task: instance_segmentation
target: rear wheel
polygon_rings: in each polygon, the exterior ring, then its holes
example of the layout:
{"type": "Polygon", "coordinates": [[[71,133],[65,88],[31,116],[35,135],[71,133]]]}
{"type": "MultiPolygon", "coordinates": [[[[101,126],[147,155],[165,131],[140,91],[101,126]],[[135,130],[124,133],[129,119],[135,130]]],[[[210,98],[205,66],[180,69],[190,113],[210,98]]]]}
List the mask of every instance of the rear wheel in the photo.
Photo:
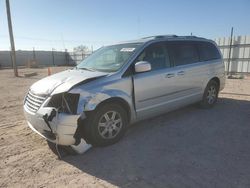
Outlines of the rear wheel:
{"type": "Polygon", "coordinates": [[[209,108],[213,107],[217,100],[218,96],[219,86],[217,82],[213,80],[212,80],[208,83],[203,95],[203,99],[200,104],[201,106],[201,107],[205,108],[209,108]]]}
{"type": "Polygon", "coordinates": [[[105,146],[113,144],[119,141],[125,133],[128,122],[127,114],[126,112],[120,105],[116,104],[106,104],[102,106],[101,106],[96,110],[92,113],[90,115],[88,118],[87,124],[85,125],[88,132],[89,141],[92,145],[97,146],[105,146]]]}

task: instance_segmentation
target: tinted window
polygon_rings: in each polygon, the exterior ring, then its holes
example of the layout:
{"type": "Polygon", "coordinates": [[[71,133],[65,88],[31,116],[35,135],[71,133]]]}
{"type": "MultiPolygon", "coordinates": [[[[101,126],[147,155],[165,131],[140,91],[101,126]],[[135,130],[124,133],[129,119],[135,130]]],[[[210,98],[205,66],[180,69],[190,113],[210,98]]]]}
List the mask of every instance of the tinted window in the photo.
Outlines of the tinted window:
{"type": "Polygon", "coordinates": [[[220,59],[221,57],[219,52],[215,46],[211,43],[205,42],[199,42],[198,45],[200,60],[200,61],[204,61],[216,59],[220,59]]]}
{"type": "Polygon", "coordinates": [[[146,47],[144,51],[140,54],[136,61],[136,62],[141,61],[146,61],[150,63],[151,65],[152,70],[156,70],[165,68],[170,67],[170,63],[169,58],[166,47],[164,45],[160,44],[154,44],[147,47],[146,47]]]}
{"type": "Polygon", "coordinates": [[[177,66],[189,64],[194,63],[199,61],[198,53],[196,47],[193,43],[189,42],[182,41],[184,42],[177,42],[168,44],[168,47],[171,52],[171,57],[175,64],[175,66],[177,66]]]}

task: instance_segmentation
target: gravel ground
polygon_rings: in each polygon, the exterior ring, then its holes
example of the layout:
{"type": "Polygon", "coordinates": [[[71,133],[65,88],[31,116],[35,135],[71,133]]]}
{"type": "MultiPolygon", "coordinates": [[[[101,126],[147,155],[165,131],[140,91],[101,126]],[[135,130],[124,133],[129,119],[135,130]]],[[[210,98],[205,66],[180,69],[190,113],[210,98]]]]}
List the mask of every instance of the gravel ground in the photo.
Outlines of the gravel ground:
{"type": "MultiPolygon", "coordinates": [[[[28,78],[21,77],[14,79],[12,70],[0,70],[0,89],[1,93],[0,104],[0,187],[117,187],[193,187],[223,187],[227,188],[234,187],[250,187],[250,79],[246,78],[242,80],[227,80],[226,87],[221,93],[217,104],[213,109],[205,110],[199,109],[194,105],[145,121],[138,123],[131,127],[123,139],[117,144],[103,148],[93,148],[82,155],[65,155],[61,161],[49,148],[47,142],[28,128],[22,112],[22,101],[26,92],[31,84],[47,74],[47,69],[20,69],[20,75],[35,71],[39,75],[28,78]]],[[[66,68],[52,68],[52,72],[57,72],[66,68]]]]}

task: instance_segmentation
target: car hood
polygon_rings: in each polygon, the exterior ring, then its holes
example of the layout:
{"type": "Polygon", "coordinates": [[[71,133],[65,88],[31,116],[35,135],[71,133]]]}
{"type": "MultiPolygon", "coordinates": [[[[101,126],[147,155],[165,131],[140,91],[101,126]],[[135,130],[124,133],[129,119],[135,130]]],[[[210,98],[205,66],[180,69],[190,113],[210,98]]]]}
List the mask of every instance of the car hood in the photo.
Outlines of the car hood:
{"type": "Polygon", "coordinates": [[[44,78],[36,82],[32,85],[30,89],[32,93],[39,95],[49,95],[53,93],[53,94],[65,92],[69,90],[75,85],[81,82],[86,81],[86,82],[90,79],[96,78],[107,75],[108,73],[99,72],[95,72],[84,70],[77,69],[73,69],[71,70],[67,70],[44,78]]]}

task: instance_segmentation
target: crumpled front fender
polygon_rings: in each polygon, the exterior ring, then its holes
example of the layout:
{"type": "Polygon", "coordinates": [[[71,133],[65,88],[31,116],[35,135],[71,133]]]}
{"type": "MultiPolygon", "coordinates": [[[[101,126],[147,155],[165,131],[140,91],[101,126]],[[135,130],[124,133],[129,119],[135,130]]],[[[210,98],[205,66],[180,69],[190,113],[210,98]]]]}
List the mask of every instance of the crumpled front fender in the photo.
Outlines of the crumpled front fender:
{"type": "Polygon", "coordinates": [[[113,98],[120,98],[127,102],[130,107],[131,105],[131,96],[130,96],[126,93],[119,90],[107,90],[93,94],[90,93],[88,96],[84,95],[81,94],[79,100],[78,107],[78,111],[77,109],[78,114],[85,111],[90,111],[95,110],[96,107],[102,102],[108,99],[113,98]]]}

